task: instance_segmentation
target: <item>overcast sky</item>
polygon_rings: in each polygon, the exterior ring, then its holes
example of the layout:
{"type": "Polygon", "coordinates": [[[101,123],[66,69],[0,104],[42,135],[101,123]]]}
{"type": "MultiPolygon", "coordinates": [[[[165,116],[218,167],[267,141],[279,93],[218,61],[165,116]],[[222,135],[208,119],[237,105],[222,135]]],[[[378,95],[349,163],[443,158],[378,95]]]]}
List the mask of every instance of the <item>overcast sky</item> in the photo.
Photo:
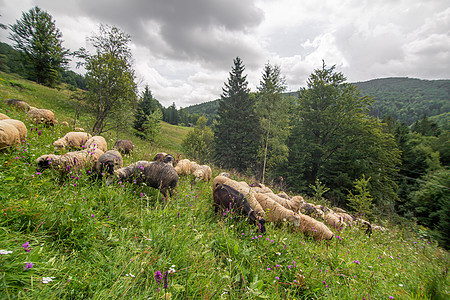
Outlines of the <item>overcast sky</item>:
{"type": "MultiPolygon", "coordinates": [[[[328,65],[336,65],[338,71],[343,72],[349,82],[363,81],[376,78],[397,76],[427,79],[450,79],[450,2],[446,0],[283,0],[42,0],[0,0],[0,24],[14,24],[21,14],[36,5],[50,13],[63,34],[64,46],[72,50],[87,46],[86,37],[96,34],[99,23],[113,25],[131,35],[137,81],[141,89],[148,84],[154,96],[166,107],[175,102],[177,107],[184,107],[219,98],[236,56],[243,59],[250,87],[254,92],[259,84],[263,67],[267,63],[279,65],[288,85],[288,90],[295,91],[304,85],[310,73],[321,66],[323,58],[328,65]]],[[[0,40],[9,43],[7,30],[0,30],[0,40]]]]}

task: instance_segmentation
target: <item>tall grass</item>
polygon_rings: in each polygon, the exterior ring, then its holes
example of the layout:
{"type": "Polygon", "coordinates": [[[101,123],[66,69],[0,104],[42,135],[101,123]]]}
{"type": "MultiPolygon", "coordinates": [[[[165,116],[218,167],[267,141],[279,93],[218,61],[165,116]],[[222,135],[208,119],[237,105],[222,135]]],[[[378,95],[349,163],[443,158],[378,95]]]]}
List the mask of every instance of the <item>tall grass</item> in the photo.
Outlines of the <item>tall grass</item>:
{"type": "MultiPolygon", "coordinates": [[[[262,235],[244,219],[231,212],[224,216],[216,216],[212,207],[212,183],[196,182],[190,177],[181,177],[175,194],[166,204],[156,189],[121,182],[107,187],[103,181],[96,181],[83,171],[76,171],[63,178],[47,169],[41,175],[35,171],[34,160],[40,155],[53,152],[52,142],[67,130],[58,126],[51,128],[34,125],[25,120],[23,113],[14,111],[0,104],[0,111],[25,122],[28,128],[28,140],[18,148],[0,154],[0,249],[13,252],[0,255],[0,299],[11,299],[206,299],[393,299],[447,299],[450,295],[448,272],[450,255],[434,242],[420,237],[408,228],[391,227],[385,232],[376,232],[370,237],[356,227],[335,231],[335,239],[325,242],[317,242],[297,232],[288,224],[266,224],[267,233],[262,235]]],[[[161,149],[150,149],[143,143],[138,151],[126,159],[125,165],[161,149]]]]}

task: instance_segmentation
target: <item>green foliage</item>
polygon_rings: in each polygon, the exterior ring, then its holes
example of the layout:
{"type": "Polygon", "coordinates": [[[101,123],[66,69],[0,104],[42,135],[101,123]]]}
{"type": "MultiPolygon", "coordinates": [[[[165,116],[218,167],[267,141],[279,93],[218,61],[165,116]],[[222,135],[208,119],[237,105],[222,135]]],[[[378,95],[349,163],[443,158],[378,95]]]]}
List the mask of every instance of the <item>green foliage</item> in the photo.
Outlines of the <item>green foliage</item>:
{"type": "Polygon", "coordinates": [[[266,172],[266,168],[269,174],[273,172],[280,164],[286,162],[289,150],[287,146],[287,142],[290,126],[290,122],[288,114],[289,110],[289,103],[288,99],[284,97],[282,93],[286,90],[286,85],[285,80],[282,76],[279,66],[272,66],[266,63],[256,98],[256,111],[259,119],[262,132],[260,145],[258,153],[258,160],[261,162],[257,168],[257,177],[262,177],[261,182],[265,184],[266,172]],[[261,172],[262,176],[258,176],[261,172]]]}
{"type": "Polygon", "coordinates": [[[173,104],[163,111],[164,116],[163,119],[166,122],[173,125],[178,125],[179,121],[178,112],[176,108],[175,102],[173,102],[173,104]]]}
{"type": "Polygon", "coordinates": [[[148,86],[146,86],[141,99],[138,103],[136,111],[134,117],[135,119],[133,125],[136,135],[153,143],[157,140],[158,135],[161,128],[160,122],[164,116],[161,111],[162,107],[158,100],[154,99],[148,86]]]}
{"type": "Polygon", "coordinates": [[[327,206],[331,205],[329,203],[324,196],[324,194],[331,190],[327,187],[317,178],[314,185],[310,184],[309,187],[312,191],[312,196],[315,204],[327,205],[327,206]]]}
{"type": "Polygon", "coordinates": [[[370,193],[369,182],[371,178],[370,177],[366,179],[364,173],[362,177],[363,178],[354,180],[355,191],[355,195],[351,190],[347,196],[348,205],[351,207],[358,217],[362,218],[366,218],[372,216],[373,198],[370,193]]]}
{"type": "Polygon", "coordinates": [[[383,118],[384,116],[391,115],[396,119],[409,125],[425,115],[430,116],[435,116],[450,112],[449,93],[450,80],[424,80],[409,78],[383,78],[353,84],[360,90],[363,95],[368,95],[374,98],[375,102],[372,106],[370,114],[379,118],[383,118]]]}
{"type": "Polygon", "coordinates": [[[187,114],[193,117],[193,120],[188,121],[195,124],[197,118],[203,115],[207,118],[208,122],[207,125],[210,126],[213,124],[213,120],[215,119],[217,111],[219,107],[220,98],[219,100],[214,100],[190,106],[183,109],[184,110],[185,110],[187,114]],[[197,116],[196,118],[193,116],[197,116]]]}
{"type": "Polygon", "coordinates": [[[371,102],[370,98],[360,95],[359,91],[351,84],[345,83],[346,79],[342,73],[335,72],[335,67],[327,68],[324,63],[322,68],[313,72],[310,76],[307,83],[307,87],[300,90],[297,106],[293,108],[293,125],[289,144],[290,148],[289,161],[286,167],[288,171],[287,178],[290,185],[298,191],[303,191],[319,177],[331,189],[328,195],[333,205],[345,206],[345,193],[353,187],[352,180],[360,177],[364,174],[374,177],[373,191],[380,208],[386,209],[388,205],[384,197],[390,198],[395,197],[395,185],[390,175],[398,161],[399,153],[392,135],[385,133],[381,124],[378,120],[367,116],[368,108],[371,102]]]}
{"type": "Polygon", "coordinates": [[[92,131],[96,134],[100,134],[115,129],[127,127],[131,119],[130,112],[136,103],[136,87],[134,70],[132,68],[132,57],[131,50],[128,45],[131,39],[129,35],[123,32],[117,27],[106,25],[100,25],[98,34],[91,37],[89,40],[97,52],[94,54],[89,54],[84,49],[80,49],[77,53],[78,57],[82,58],[85,62],[87,87],[88,87],[87,102],[90,112],[94,118],[93,122],[92,131]]]}
{"type": "Polygon", "coordinates": [[[211,129],[207,125],[207,119],[202,115],[197,121],[196,125],[194,126],[194,130],[189,132],[183,141],[182,146],[187,156],[202,162],[209,161],[211,157],[213,146],[214,135],[211,129]]]}
{"type": "Polygon", "coordinates": [[[447,249],[450,249],[450,233],[448,229],[450,228],[450,170],[446,169],[443,169],[431,172],[424,176],[417,191],[412,192],[412,200],[419,223],[433,230],[434,235],[441,245],[447,249]]]}
{"type": "Polygon", "coordinates": [[[416,121],[411,127],[411,131],[419,133],[424,136],[439,136],[441,132],[440,128],[439,127],[436,123],[425,116],[423,116],[420,120],[416,121]]]}
{"type": "Polygon", "coordinates": [[[15,44],[15,48],[21,52],[24,63],[28,66],[29,75],[31,79],[36,81],[37,83],[53,87],[60,79],[63,69],[67,63],[66,55],[70,52],[62,46],[62,35],[55,23],[50,14],[36,6],[27,12],[23,12],[21,19],[14,24],[9,26],[11,32],[9,37],[15,44]]]}
{"type": "Polygon", "coordinates": [[[258,120],[255,111],[255,99],[249,95],[248,83],[246,79],[247,75],[243,75],[245,68],[241,60],[238,56],[234,61],[234,65],[231,72],[228,80],[225,84],[221,98],[214,128],[214,159],[217,163],[225,168],[241,171],[245,171],[253,168],[254,160],[258,150],[259,134],[258,120]]]}

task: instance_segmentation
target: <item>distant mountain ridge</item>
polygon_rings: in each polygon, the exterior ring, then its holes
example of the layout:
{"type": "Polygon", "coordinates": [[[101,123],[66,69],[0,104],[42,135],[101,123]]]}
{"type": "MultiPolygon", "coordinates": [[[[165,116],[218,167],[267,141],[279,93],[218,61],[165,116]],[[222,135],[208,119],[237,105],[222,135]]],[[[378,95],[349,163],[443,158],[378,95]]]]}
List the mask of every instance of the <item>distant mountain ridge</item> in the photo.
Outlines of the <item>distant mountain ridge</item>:
{"type": "MultiPolygon", "coordinates": [[[[375,101],[371,108],[370,114],[380,118],[390,115],[400,121],[410,125],[425,115],[433,118],[443,125],[449,122],[450,104],[450,80],[446,79],[442,80],[425,80],[413,78],[401,77],[393,77],[389,78],[383,78],[360,82],[353,83],[360,91],[362,95],[368,95],[374,98],[375,101]]],[[[219,99],[187,107],[184,109],[187,113],[192,114],[205,115],[212,123],[219,105],[219,99]]],[[[296,92],[291,92],[287,95],[296,95],[296,92]]]]}

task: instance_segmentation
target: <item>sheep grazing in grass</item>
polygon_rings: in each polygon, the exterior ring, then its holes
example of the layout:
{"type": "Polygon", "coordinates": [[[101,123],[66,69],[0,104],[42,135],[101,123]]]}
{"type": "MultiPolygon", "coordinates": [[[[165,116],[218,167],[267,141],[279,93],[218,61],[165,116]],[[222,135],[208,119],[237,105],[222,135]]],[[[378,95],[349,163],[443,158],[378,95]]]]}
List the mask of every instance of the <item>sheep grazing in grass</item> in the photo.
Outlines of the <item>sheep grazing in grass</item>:
{"type": "Polygon", "coordinates": [[[303,198],[299,197],[292,200],[286,199],[278,196],[271,192],[269,193],[263,193],[266,195],[270,198],[284,207],[295,212],[297,212],[302,204],[302,202],[303,198]]]}
{"type": "Polygon", "coordinates": [[[68,127],[69,125],[70,124],[66,121],[62,121],[61,124],[61,126],[65,126],[68,127]]]}
{"type": "Polygon", "coordinates": [[[125,155],[130,154],[133,152],[135,146],[134,146],[133,142],[129,140],[121,139],[122,140],[117,140],[114,146],[114,149],[120,152],[125,155]]]}
{"type": "Polygon", "coordinates": [[[2,121],[13,125],[19,131],[19,135],[20,141],[25,141],[25,140],[27,136],[27,128],[23,122],[19,120],[13,119],[6,119],[2,121]]]}
{"type": "Polygon", "coordinates": [[[35,109],[28,111],[28,112],[26,116],[27,118],[28,119],[34,123],[38,124],[42,124],[53,126],[56,122],[55,117],[53,112],[47,109],[35,109]]]}
{"type": "Polygon", "coordinates": [[[99,175],[107,174],[110,175],[114,175],[114,170],[117,170],[123,167],[123,159],[120,153],[116,150],[109,150],[101,155],[98,160],[95,167],[96,171],[99,175]]]}
{"type": "Polygon", "coordinates": [[[344,222],[342,217],[330,210],[330,211],[327,212],[325,216],[325,220],[328,225],[333,227],[337,229],[341,228],[344,226],[346,226],[346,223],[344,222]]]}
{"type": "MultiPolygon", "coordinates": [[[[281,192],[276,195],[278,196],[285,199],[291,200],[291,197],[287,194],[285,192],[281,192]]],[[[301,197],[300,195],[299,197],[301,197]]],[[[302,199],[303,201],[303,198],[302,199]]]]}
{"type": "Polygon", "coordinates": [[[170,154],[169,154],[162,152],[160,153],[158,153],[154,156],[153,161],[158,162],[162,162],[167,163],[173,166],[177,165],[176,164],[176,161],[174,157],[170,154]]]}
{"type": "Polygon", "coordinates": [[[200,165],[193,173],[193,174],[196,178],[197,181],[201,180],[209,182],[211,180],[212,176],[212,172],[211,168],[207,165],[200,165]]]}
{"type": "MultiPolygon", "coordinates": [[[[145,183],[146,185],[160,190],[166,200],[167,198],[167,190],[172,197],[173,192],[177,185],[178,181],[178,175],[173,167],[169,164],[162,162],[158,162],[138,161],[128,166],[119,169],[114,172],[115,175],[118,180],[132,182],[136,181],[137,184],[145,183]]],[[[112,181],[106,181],[109,183],[112,181]]]]}
{"type": "Polygon", "coordinates": [[[84,145],[84,147],[90,149],[94,148],[98,148],[104,152],[108,151],[107,147],[107,143],[104,137],[100,136],[93,136],[87,140],[84,145]]]}
{"type": "Polygon", "coordinates": [[[323,223],[314,219],[314,218],[302,214],[298,214],[300,218],[300,224],[297,228],[298,230],[306,235],[312,236],[316,240],[328,240],[332,239],[334,235],[332,231],[323,223]]]}
{"type": "Polygon", "coordinates": [[[169,154],[162,152],[160,153],[158,153],[154,156],[153,161],[159,162],[163,162],[164,158],[169,154]]]}
{"type": "Polygon", "coordinates": [[[187,175],[191,174],[191,161],[188,159],[183,159],[179,161],[175,167],[175,169],[178,175],[187,175]]]}
{"type": "Polygon", "coordinates": [[[75,151],[66,153],[62,155],[58,155],[50,154],[41,156],[35,161],[37,166],[36,168],[37,172],[42,172],[49,168],[53,170],[59,171],[61,175],[67,174],[73,170],[81,170],[92,171],[95,167],[98,160],[103,153],[103,151],[99,149],[84,149],[86,150],[75,151]]]}
{"type": "Polygon", "coordinates": [[[92,137],[90,134],[83,132],[69,132],[63,137],[54,142],[53,145],[57,148],[81,148],[86,142],[88,140],[92,137]]]}
{"type": "Polygon", "coordinates": [[[2,113],[0,113],[0,120],[9,119],[10,119],[8,116],[2,113]]]}
{"type": "Polygon", "coordinates": [[[0,150],[3,150],[20,143],[20,134],[17,128],[11,124],[7,122],[4,122],[7,120],[0,120],[0,150]]]}
{"type": "Polygon", "coordinates": [[[254,225],[258,225],[259,230],[263,233],[266,231],[265,226],[265,218],[259,217],[251,207],[247,200],[242,193],[240,193],[235,189],[225,184],[219,184],[214,188],[213,195],[215,211],[216,215],[220,211],[224,212],[225,211],[237,212],[242,215],[248,217],[250,224],[254,225]]]}
{"type": "Polygon", "coordinates": [[[287,221],[295,226],[299,226],[300,221],[296,213],[291,210],[286,208],[277,202],[272,199],[265,193],[255,193],[254,196],[265,212],[265,217],[266,221],[272,222],[277,223],[275,222],[287,221]]]}
{"type": "Polygon", "coordinates": [[[218,175],[220,176],[215,177],[213,181],[213,189],[220,184],[225,184],[232,187],[245,196],[251,207],[257,214],[258,216],[263,217],[265,216],[265,212],[263,208],[255,198],[255,192],[248,186],[233,180],[227,177],[218,175]]]}
{"type": "Polygon", "coordinates": [[[12,106],[18,110],[26,112],[29,111],[30,107],[29,104],[22,100],[13,99],[9,99],[5,101],[6,104],[12,106]]]}

